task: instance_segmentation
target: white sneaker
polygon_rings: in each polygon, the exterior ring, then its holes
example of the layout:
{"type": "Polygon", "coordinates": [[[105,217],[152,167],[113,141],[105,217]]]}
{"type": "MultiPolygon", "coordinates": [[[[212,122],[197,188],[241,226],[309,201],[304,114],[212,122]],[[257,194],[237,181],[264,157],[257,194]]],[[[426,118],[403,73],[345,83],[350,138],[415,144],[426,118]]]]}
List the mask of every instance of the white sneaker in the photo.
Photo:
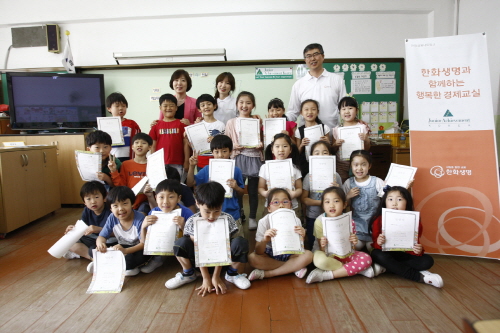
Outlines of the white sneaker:
{"type": "Polygon", "coordinates": [[[249,281],[252,281],[258,279],[264,279],[264,270],[256,269],[254,269],[250,274],[248,278],[249,281]]]}
{"type": "Polygon", "coordinates": [[[424,277],[424,282],[427,284],[434,286],[438,288],[442,288],[444,285],[444,284],[443,280],[439,274],[432,273],[428,271],[420,271],[420,272],[424,277]]]}
{"type": "Polygon", "coordinates": [[[374,263],[372,267],[373,267],[374,272],[374,276],[377,276],[385,272],[386,272],[386,268],[376,263],[374,263]]]}
{"type": "Polygon", "coordinates": [[[297,277],[301,279],[304,278],[307,272],[307,267],[305,267],[299,270],[294,272],[294,273],[297,277]]]}
{"type": "Polygon", "coordinates": [[[178,272],[175,277],[168,280],[165,284],[165,286],[169,289],[175,289],[185,284],[187,284],[195,281],[196,279],[196,274],[194,274],[190,276],[186,276],[182,275],[182,273],[178,272]]]}
{"type": "Polygon", "coordinates": [[[235,276],[231,276],[226,273],[225,276],[226,281],[227,281],[234,284],[240,289],[248,289],[251,285],[250,281],[248,279],[246,274],[239,274],[235,276]]]}
{"type": "Polygon", "coordinates": [[[327,271],[317,268],[312,271],[311,271],[306,280],[306,283],[309,284],[316,282],[321,282],[326,280],[330,280],[334,279],[333,272],[331,271],[327,271]]]}
{"type": "Polygon", "coordinates": [[[76,259],[80,258],[80,255],[77,254],[73,252],[68,250],[63,256],[63,258],[70,259],[76,259]]]}
{"type": "Polygon", "coordinates": [[[362,271],[358,272],[358,274],[362,275],[369,278],[373,278],[375,276],[374,271],[374,270],[371,266],[366,269],[362,271]]]}
{"type": "Polygon", "coordinates": [[[154,271],[157,268],[163,265],[164,261],[162,256],[155,256],[145,265],[140,267],[140,271],[143,273],[150,273],[154,271]]]}
{"type": "Polygon", "coordinates": [[[256,219],[252,218],[249,219],[248,228],[250,230],[256,230],[257,228],[257,223],[256,219]]]}
{"type": "Polygon", "coordinates": [[[138,274],[139,274],[140,270],[137,266],[136,268],[130,270],[126,270],[125,272],[125,276],[134,276],[138,274]]]}
{"type": "Polygon", "coordinates": [[[93,273],[93,265],[94,265],[93,261],[89,263],[87,267],[87,272],[89,273],[93,273]]]}

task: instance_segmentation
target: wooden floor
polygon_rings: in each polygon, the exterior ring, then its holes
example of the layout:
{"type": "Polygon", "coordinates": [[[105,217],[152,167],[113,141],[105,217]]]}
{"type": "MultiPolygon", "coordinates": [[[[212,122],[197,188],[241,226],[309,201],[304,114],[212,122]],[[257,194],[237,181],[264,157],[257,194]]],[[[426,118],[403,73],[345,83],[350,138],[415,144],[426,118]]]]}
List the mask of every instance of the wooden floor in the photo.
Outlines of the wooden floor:
{"type": "MultiPolygon", "coordinates": [[[[387,273],[373,279],[357,276],[310,285],[292,275],[254,282],[250,289],[243,291],[230,284],[226,295],[212,294],[204,298],[197,296],[194,290],[201,282],[184,286],[176,290],[167,290],[163,283],[181,269],[174,258],[149,275],[141,273],[134,277],[127,277],[121,294],[85,294],[92,277],[86,271],[87,261],[83,259],[69,260],[52,258],[46,250],[61,236],[66,226],[75,222],[81,214],[81,208],[62,208],[55,213],[11,233],[0,242],[0,332],[251,332],[255,333],[268,332],[456,332],[463,331],[463,318],[471,321],[500,318],[500,262],[493,260],[434,256],[436,263],[432,271],[442,275],[445,285],[443,289],[404,280],[387,273]]],[[[249,238],[255,237],[252,231],[249,238]]]]}

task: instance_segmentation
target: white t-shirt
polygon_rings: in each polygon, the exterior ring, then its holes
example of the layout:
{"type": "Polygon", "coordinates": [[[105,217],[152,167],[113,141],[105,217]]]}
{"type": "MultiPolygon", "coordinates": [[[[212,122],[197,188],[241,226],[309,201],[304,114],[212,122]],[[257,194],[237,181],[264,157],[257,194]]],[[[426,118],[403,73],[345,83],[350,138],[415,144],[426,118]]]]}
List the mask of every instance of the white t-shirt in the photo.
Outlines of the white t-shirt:
{"type": "MultiPolygon", "coordinates": [[[[209,133],[209,135],[213,137],[220,134],[225,134],[225,124],[221,121],[217,120],[214,122],[210,123],[203,120],[202,122],[204,123],[209,133]]],[[[202,155],[208,156],[212,156],[211,152],[207,153],[202,155]]]]}
{"type": "Polygon", "coordinates": [[[214,117],[218,120],[226,124],[228,120],[236,117],[237,115],[236,100],[233,96],[229,95],[229,96],[222,100],[218,98],[217,100],[217,104],[218,108],[217,109],[214,113],[214,117]]]}
{"type": "MultiPolygon", "coordinates": [[[[267,183],[268,190],[270,190],[269,185],[269,179],[268,170],[266,164],[263,164],[260,169],[259,173],[259,177],[260,177],[266,180],[266,185],[267,183]]],[[[300,170],[294,166],[293,165],[292,182],[292,191],[296,190],[295,189],[295,184],[296,180],[301,179],[302,175],[300,170]]],[[[298,202],[296,198],[295,198],[293,199],[292,200],[292,209],[294,209],[298,207],[298,202]]],[[[268,198],[266,198],[265,206],[267,207],[268,198]]]]}

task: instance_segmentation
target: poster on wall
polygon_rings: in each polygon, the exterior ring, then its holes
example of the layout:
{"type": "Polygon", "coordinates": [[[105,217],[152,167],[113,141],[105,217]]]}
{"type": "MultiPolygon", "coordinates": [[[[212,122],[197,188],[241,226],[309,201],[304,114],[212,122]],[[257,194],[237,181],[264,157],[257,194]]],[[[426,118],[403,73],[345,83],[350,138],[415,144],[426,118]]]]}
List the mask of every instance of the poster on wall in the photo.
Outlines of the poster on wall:
{"type": "Polygon", "coordinates": [[[419,168],[413,187],[415,210],[420,211],[423,230],[421,241],[427,252],[443,254],[496,258],[500,259],[500,211],[498,165],[487,47],[485,33],[444,37],[406,40],[409,116],[411,127],[411,165],[419,168]]]}

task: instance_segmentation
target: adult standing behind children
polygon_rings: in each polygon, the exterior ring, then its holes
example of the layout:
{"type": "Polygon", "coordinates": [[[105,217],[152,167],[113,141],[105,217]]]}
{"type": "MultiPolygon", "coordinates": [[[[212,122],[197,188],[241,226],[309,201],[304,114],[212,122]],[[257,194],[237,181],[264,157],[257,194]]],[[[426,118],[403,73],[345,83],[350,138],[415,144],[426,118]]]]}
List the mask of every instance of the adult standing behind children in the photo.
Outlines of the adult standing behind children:
{"type": "Polygon", "coordinates": [[[306,64],[309,69],[305,76],[295,82],[292,88],[288,110],[286,114],[289,121],[296,121],[301,112],[301,104],[304,100],[311,99],[318,101],[320,110],[319,117],[322,123],[332,128],[338,125],[338,103],[342,97],[346,96],[346,89],[342,76],[326,71],[323,67],[324,57],[324,53],[322,45],[314,43],[307,45],[303,52],[306,64]]]}
{"type": "Polygon", "coordinates": [[[234,76],[229,72],[223,72],[217,76],[216,81],[216,89],[214,97],[216,101],[218,108],[218,112],[213,115],[217,120],[221,120],[226,125],[228,120],[237,117],[236,99],[230,94],[235,91],[236,85],[234,76]]]}
{"type": "MultiPolygon", "coordinates": [[[[192,81],[190,76],[188,72],[182,69],[179,69],[174,72],[171,77],[169,84],[170,88],[175,91],[175,96],[177,100],[177,110],[175,114],[175,119],[180,119],[183,124],[187,126],[194,123],[197,117],[201,117],[201,113],[197,110],[196,103],[196,99],[191,97],[187,96],[187,92],[192,88],[192,81]]],[[[160,112],[158,120],[163,120],[164,115],[160,112]]],[[[154,125],[155,123],[151,124],[154,125]]]]}

